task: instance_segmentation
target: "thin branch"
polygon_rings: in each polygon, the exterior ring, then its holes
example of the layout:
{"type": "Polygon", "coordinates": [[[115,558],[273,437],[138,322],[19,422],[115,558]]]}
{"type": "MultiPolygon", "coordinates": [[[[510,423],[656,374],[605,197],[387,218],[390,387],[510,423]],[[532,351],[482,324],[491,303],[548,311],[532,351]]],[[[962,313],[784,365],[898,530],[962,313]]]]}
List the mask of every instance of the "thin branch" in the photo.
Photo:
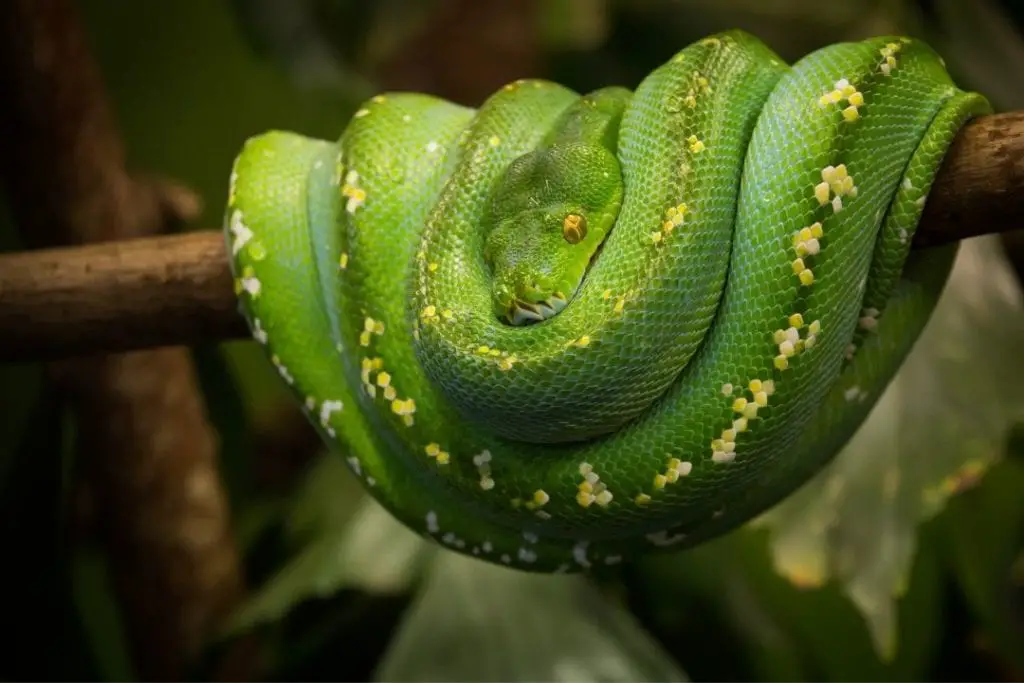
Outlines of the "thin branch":
{"type": "MultiPolygon", "coordinates": [[[[150,238],[79,247],[0,255],[0,361],[36,359],[179,344],[187,345],[246,336],[246,329],[237,309],[223,236],[217,230],[175,236],[150,238]]],[[[983,117],[967,125],[953,144],[933,187],[914,244],[918,249],[989,233],[1008,232],[1020,228],[1018,217],[1024,209],[1024,111],[983,117]]]]}
{"type": "MultiPolygon", "coordinates": [[[[218,438],[208,419],[188,348],[172,348],[76,360],[46,367],[62,396],[68,397],[76,415],[78,462],[85,477],[74,485],[90,487],[95,504],[98,535],[106,551],[138,677],[144,680],[183,680],[222,618],[243,598],[244,585],[216,460],[218,438]]],[[[167,181],[130,175],[125,168],[125,154],[99,73],[72,0],[14,0],[4,5],[0,34],[0,127],[5,154],[0,160],[0,173],[13,218],[23,240],[30,247],[88,243],[152,235],[179,225],[199,208],[194,194],[167,181]]],[[[23,292],[4,287],[3,301],[17,304],[23,292]]],[[[252,678],[248,667],[225,675],[252,678]]],[[[26,327],[35,327],[36,314],[29,312],[26,327]]],[[[37,298],[42,309],[54,302],[37,298]]],[[[32,251],[14,258],[34,258],[32,251]]]]}

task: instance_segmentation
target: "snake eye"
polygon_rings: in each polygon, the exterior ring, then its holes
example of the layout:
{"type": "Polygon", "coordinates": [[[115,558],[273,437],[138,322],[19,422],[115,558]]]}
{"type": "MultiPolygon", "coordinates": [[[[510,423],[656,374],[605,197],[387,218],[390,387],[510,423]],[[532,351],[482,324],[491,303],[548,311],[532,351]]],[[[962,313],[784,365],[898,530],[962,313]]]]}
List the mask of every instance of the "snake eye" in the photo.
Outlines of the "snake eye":
{"type": "Polygon", "coordinates": [[[573,213],[566,216],[563,222],[563,236],[568,243],[573,244],[577,244],[585,238],[587,233],[587,223],[586,219],[583,215],[573,213]]]}

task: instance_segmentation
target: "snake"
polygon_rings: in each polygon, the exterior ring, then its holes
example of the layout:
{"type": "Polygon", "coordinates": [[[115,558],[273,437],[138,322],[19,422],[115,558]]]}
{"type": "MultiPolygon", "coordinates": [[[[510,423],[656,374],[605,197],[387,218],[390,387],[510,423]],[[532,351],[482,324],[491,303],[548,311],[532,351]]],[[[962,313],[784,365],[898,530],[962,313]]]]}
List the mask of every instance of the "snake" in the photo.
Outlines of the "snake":
{"type": "Polygon", "coordinates": [[[824,469],[863,423],[920,336],[948,280],[958,245],[910,249],[932,184],[957,133],[972,118],[992,112],[985,96],[957,88],[938,53],[921,40],[893,35],[826,45],[789,65],[756,36],[735,29],[695,40],[643,77],[633,90],[613,84],[584,94],[541,77],[511,81],[474,107],[417,92],[385,92],[361,103],[335,141],[274,128],[246,139],[231,169],[223,229],[239,309],[255,340],[331,453],[343,458],[368,494],[404,525],[443,548],[498,565],[534,572],[585,572],[712,540],[755,519],[824,469]]]}

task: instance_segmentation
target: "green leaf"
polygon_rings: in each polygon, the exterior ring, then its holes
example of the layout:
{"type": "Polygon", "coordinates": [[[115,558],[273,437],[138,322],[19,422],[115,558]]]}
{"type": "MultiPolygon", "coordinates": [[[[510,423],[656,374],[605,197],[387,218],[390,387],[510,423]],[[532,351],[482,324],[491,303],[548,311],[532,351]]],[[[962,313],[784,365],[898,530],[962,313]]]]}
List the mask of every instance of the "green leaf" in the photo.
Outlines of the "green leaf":
{"type": "MultiPolygon", "coordinates": [[[[1024,625],[1021,621],[1019,600],[1012,597],[1015,591],[1019,593],[1022,586],[1024,519],[1024,460],[1008,459],[997,464],[979,487],[952,501],[946,514],[942,515],[942,535],[949,564],[979,631],[979,641],[1019,672],[1024,672],[1024,653],[1020,646],[1024,636],[1024,625]]],[[[1024,454],[1024,443],[1011,446],[1024,454]]]]}
{"type": "Polygon", "coordinates": [[[899,602],[901,648],[895,660],[883,663],[877,656],[861,614],[835,582],[814,590],[802,590],[773,570],[766,531],[747,527],[687,551],[642,558],[628,583],[636,615],[664,642],[695,680],[828,681],[863,680],[925,680],[943,628],[940,564],[935,541],[927,535],[915,557],[908,592],[899,602]]]}
{"type": "Polygon", "coordinates": [[[396,593],[406,590],[420,569],[428,546],[421,538],[400,523],[378,504],[363,493],[339,456],[328,454],[315,461],[286,521],[287,544],[297,551],[233,616],[228,627],[229,636],[260,624],[275,621],[287,615],[292,608],[308,599],[330,596],[344,588],[358,588],[371,593],[396,593]]]}
{"type": "Polygon", "coordinates": [[[581,576],[538,575],[500,567],[448,551],[437,552],[422,591],[403,622],[375,675],[376,680],[401,681],[471,680],[480,681],[686,681],[686,676],[626,609],[612,601],[581,576]]]}
{"type": "Polygon", "coordinates": [[[964,242],[948,287],[922,337],[862,428],[827,469],[793,495],[754,523],[770,527],[775,568],[797,585],[818,586],[835,577],[862,612],[881,656],[891,658],[896,651],[895,599],[905,591],[908,566],[915,549],[917,525],[943,508],[950,496],[974,483],[1003,452],[1008,429],[1024,415],[1024,395],[1017,391],[1024,378],[1019,349],[1024,347],[1024,320],[1019,289],[991,237],[964,242]]]}

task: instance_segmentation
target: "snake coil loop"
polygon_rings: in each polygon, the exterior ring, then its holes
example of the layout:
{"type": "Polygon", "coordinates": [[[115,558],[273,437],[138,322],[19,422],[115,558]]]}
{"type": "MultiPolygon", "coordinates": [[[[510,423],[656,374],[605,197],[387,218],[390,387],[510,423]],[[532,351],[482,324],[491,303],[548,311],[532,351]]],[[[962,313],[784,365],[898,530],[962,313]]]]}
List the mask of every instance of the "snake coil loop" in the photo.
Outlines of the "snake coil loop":
{"type": "Polygon", "coordinates": [[[954,136],[968,119],[991,110],[984,97],[957,89],[935,52],[918,40],[890,37],[826,46],[789,67],[755,37],[733,30],[691,44],[645,78],[634,92],[612,87],[582,96],[554,83],[528,79],[506,85],[476,110],[410,92],[376,96],[356,112],[337,143],[274,130],[247,141],[232,172],[224,227],[240,303],[253,333],[324,439],[342,455],[373,496],[412,528],[459,552],[532,571],[578,571],[654,549],[685,547],[733,529],[789,494],[827,464],[860,425],[926,324],[949,274],[956,246],[910,254],[910,244],[933,178],[954,136]]]}

